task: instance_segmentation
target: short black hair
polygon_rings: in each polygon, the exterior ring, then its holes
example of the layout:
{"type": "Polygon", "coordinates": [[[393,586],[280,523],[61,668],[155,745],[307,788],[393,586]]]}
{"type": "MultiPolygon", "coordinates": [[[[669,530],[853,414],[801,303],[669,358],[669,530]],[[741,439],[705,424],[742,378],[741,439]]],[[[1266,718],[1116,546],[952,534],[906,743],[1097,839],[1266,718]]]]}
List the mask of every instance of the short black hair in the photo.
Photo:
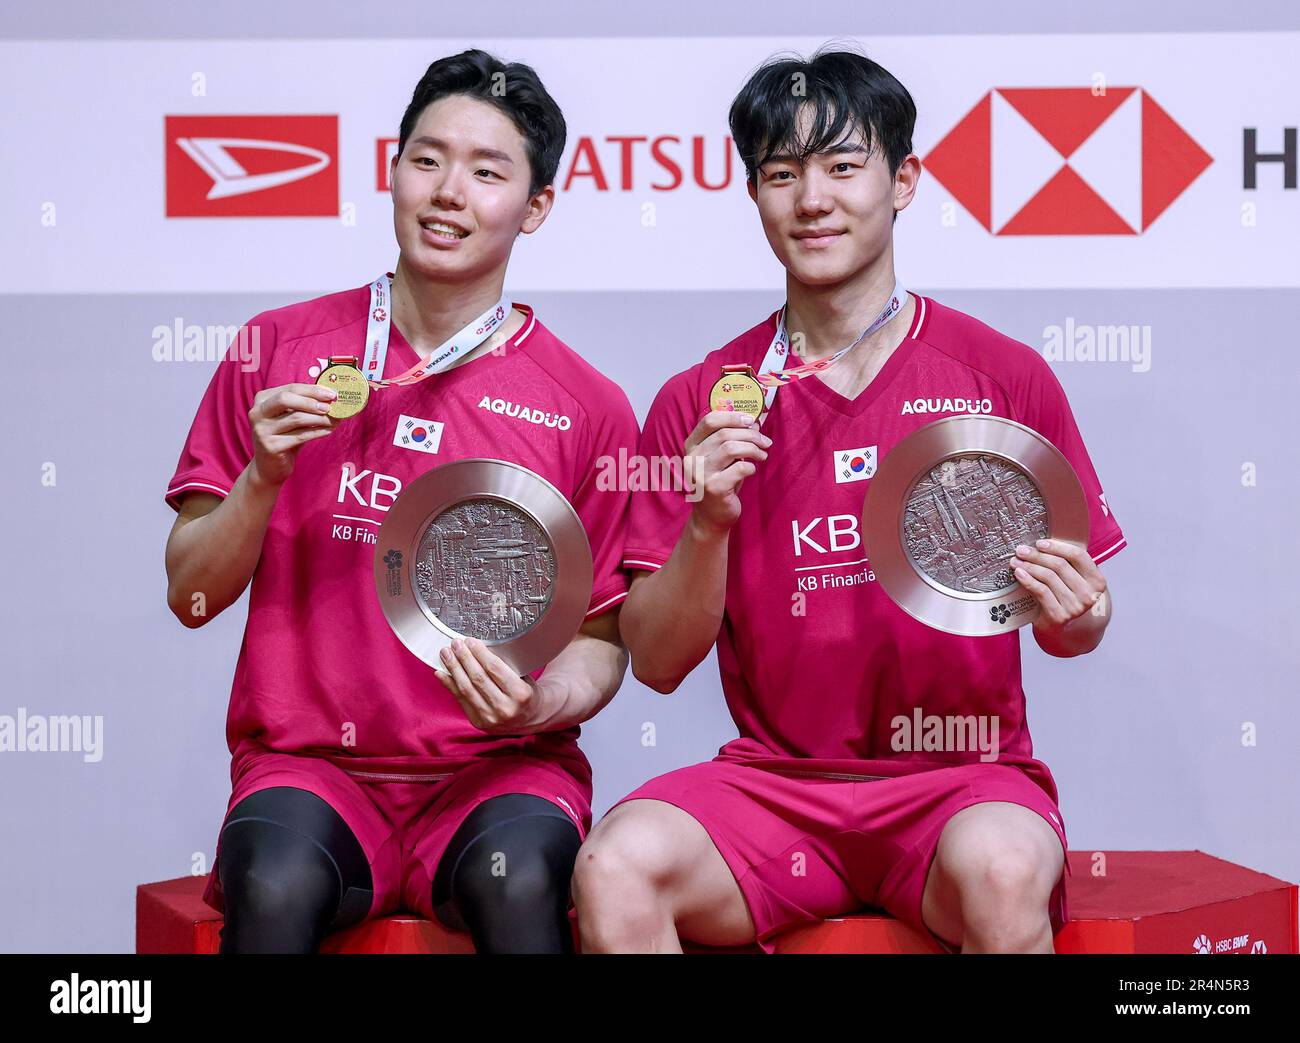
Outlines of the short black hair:
{"type": "Polygon", "coordinates": [[[508,116],[524,137],[531,174],[529,195],[554,182],[566,139],[567,126],[559,106],[545,88],[534,69],[522,63],[506,63],[482,50],[472,49],[437,60],[430,65],[415,88],[400,125],[398,155],[402,152],[421,114],[428,105],[449,95],[466,95],[492,104],[508,116]]]}
{"type": "Polygon", "coordinates": [[[751,183],[755,181],[757,169],[771,153],[788,151],[802,159],[838,144],[859,129],[869,150],[882,146],[891,174],[895,174],[911,150],[917,109],[909,92],[891,73],[864,55],[850,50],[829,50],[822,48],[806,61],[797,55],[771,57],[753,73],[734,100],[729,111],[730,130],[751,183]],[[806,139],[797,141],[799,109],[806,104],[812,106],[806,139]]]}

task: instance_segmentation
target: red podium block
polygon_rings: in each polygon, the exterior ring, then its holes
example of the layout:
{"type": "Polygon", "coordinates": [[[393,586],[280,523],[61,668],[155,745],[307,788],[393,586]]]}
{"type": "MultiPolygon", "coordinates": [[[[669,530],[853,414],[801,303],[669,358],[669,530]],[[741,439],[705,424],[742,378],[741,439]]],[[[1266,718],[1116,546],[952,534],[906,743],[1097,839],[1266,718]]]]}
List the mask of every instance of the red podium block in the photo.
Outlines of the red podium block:
{"type": "MultiPolygon", "coordinates": [[[[190,876],[138,886],[136,953],[170,953],[215,954],[219,951],[222,915],[201,900],[207,877],[190,876]]],[[[468,934],[450,931],[437,922],[424,919],[414,914],[398,914],[371,919],[325,937],[321,947],[322,953],[472,953],[474,949],[468,934]]]]}
{"type": "MultiPolygon", "coordinates": [[[[1071,852],[1070,922],[1055,936],[1058,953],[1300,953],[1300,889],[1295,885],[1195,851],[1167,852],[1071,852]],[[1101,869],[1099,855],[1105,855],[1104,875],[1094,875],[1094,863],[1101,869]]],[[[137,953],[217,953],[222,916],[203,902],[204,877],[184,877],[137,887],[137,953]]],[[[929,937],[880,912],[867,911],[788,930],[776,939],[777,953],[942,953],[929,937]]],[[[373,919],[326,937],[321,949],[327,953],[473,953],[470,937],[409,913],[373,919]]],[[[686,944],[687,952],[761,953],[757,945],[724,950],[686,944]]]]}
{"type": "MultiPolygon", "coordinates": [[[[1155,852],[1070,852],[1069,921],[1053,939],[1057,953],[1297,953],[1300,949],[1297,924],[1298,886],[1197,851],[1155,852]],[[1104,869],[1104,875],[1094,875],[1093,864],[1104,869]]],[[[777,953],[910,953],[943,951],[927,936],[883,914],[861,914],[788,930],[777,939],[777,953]]]]}
{"type": "Polygon", "coordinates": [[[1097,852],[1106,857],[1105,875],[1093,875],[1094,853],[1071,852],[1074,887],[1070,903],[1071,920],[1057,936],[1058,952],[1207,953],[1297,953],[1300,949],[1300,929],[1297,924],[1300,887],[1198,851],[1171,852],[1097,852]]]}

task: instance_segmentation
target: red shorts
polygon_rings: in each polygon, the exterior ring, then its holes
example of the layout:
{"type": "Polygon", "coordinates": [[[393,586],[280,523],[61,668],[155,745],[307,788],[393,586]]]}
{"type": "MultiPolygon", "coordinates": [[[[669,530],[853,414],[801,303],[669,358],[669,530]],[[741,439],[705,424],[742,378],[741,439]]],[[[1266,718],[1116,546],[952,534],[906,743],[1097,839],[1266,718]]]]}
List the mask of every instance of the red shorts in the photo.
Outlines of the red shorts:
{"type": "MultiPolygon", "coordinates": [[[[452,772],[425,776],[401,775],[380,779],[355,768],[346,769],[322,757],[266,751],[245,755],[232,769],[233,790],[226,813],[255,791],[284,785],[305,790],[325,800],[348,824],[365,853],[372,875],[373,897],[368,917],[384,916],[405,908],[433,920],[432,881],[442,854],[461,823],[484,800],[510,793],[533,794],[555,803],[574,823],[584,840],[591,826],[591,785],[576,778],[563,765],[527,753],[482,757],[452,772]]],[[[220,912],[225,912],[217,868],[220,852],[220,841],[202,900],[220,912]]]]}
{"type": "MultiPolygon", "coordinates": [[[[788,927],[842,915],[869,906],[880,908],[932,938],[945,949],[953,948],[925,926],[920,912],[928,871],[944,826],[957,811],[985,801],[1009,801],[1039,813],[1057,833],[1064,850],[1069,850],[1059,808],[1046,792],[1019,768],[990,762],[927,770],[881,779],[789,774],[717,758],[654,778],[617,803],[644,798],[662,800],[687,812],[705,828],[736,879],[752,917],[761,948],[773,952],[772,936],[788,927]]],[[[1065,890],[1067,867],[1052,893],[1049,911],[1054,934],[1068,919],[1065,890]]]]}

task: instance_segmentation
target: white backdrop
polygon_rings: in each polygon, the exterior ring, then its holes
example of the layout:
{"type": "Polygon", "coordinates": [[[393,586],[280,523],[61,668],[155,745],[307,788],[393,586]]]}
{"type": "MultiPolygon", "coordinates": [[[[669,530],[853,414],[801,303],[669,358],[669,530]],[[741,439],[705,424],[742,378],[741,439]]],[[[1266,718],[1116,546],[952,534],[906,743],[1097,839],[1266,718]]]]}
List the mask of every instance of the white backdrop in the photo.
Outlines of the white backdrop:
{"type": "MultiPolygon", "coordinates": [[[[726,39],[449,39],[398,41],[29,42],[0,45],[0,83],[6,97],[93,99],[95,118],[70,127],[41,104],[8,109],[5,129],[23,161],[0,168],[0,195],[13,232],[0,272],[10,292],[276,292],[352,284],[361,258],[377,273],[392,252],[391,204],[378,172],[413,87],[431,57],[476,45],[534,65],[564,110],[570,133],[558,180],[559,201],[543,242],[525,239],[511,267],[511,284],[539,291],[779,289],[783,273],[763,241],[728,134],[726,109],[748,72],[767,55],[790,47],[810,53],[824,38],[774,36],[726,39]],[[168,217],[165,200],[181,180],[209,182],[174,139],[215,133],[293,143],[302,131],[289,120],[248,130],[240,116],[335,118],[323,171],[283,189],[282,201],[327,186],[325,217],[168,217]],[[223,117],[215,132],[193,119],[168,132],[167,117],[223,117]]],[[[920,112],[913,146],[923,159],[948,140],[943,166],[923,176],[898,253],[899,269],[917,284],[944,288],[1300,286],[1300,209],[1283,186],[1282,163],[1262,163],[1256,190],[1243,191],[1243,128],[1256,128],[1258,152],[1279,153],[1300,87],[1296,33],[1145,35],[894,36],[873,41],[869,52],[910,88],[920,112]],[[1069,156],[1068,166],[1132,232],[1082,235],[991,235],[971,210],[970,193],[950,191],[987,169],[986,204],[999,231],[1068,163],[1054,140],[1124,98],[1069,156]],[[1168,208],[1144,229],[1143,192],[1175,194],[1168,208]],[[979,132],[965,118],[991,93],[987,128],[979,132]]],[[[1040,227],[1068,228],[1082,202],[1064,186],[1044,200],[1040,227]]],[[[250,194],[208,206],[214,215],[257,200],[250,194]]],[[[280,156],[280,166],[302,167],[304,156],[280,156]]]]}

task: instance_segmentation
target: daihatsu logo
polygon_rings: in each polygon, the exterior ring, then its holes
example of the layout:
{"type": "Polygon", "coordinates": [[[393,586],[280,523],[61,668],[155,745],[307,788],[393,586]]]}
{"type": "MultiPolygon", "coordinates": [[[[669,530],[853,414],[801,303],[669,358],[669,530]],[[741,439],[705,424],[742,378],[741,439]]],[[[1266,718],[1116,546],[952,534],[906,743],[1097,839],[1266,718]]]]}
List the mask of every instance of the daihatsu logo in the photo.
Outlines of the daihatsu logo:
{"type": "Polygon", "coordinates": [[[212,179],[213,184],[206,197],[210,200],[260,191],[302,179],[323,170],[330,162],[330,157],[322,151],[288,142],[235,138],[178,138],[175,143],[212,179]],[[299,167],[254,174],[245,169],[230,152],[230,148],[273,151],[302,155],[313,161],[299,167]]]}
{"type": "Polygon", "coordinates": [[[220,217],[337,216],[339,209],[338,168],[338,116],[284,115],[280,116],[169,116],[165,118],[166,208],[167,217],[220,217]]]}

